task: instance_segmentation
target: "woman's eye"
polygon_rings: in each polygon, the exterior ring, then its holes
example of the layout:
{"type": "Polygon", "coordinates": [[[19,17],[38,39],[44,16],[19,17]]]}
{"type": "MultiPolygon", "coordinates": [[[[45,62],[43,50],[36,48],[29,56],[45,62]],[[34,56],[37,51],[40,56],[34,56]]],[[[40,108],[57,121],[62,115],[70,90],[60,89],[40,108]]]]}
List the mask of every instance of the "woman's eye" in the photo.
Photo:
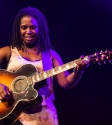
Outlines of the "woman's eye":
{"type": "Polygon", "coordinates": [[[21,26],[21,29],[25,29],[24,30],[28,28],[25,26],[21,26]]]}
{"type": "Polygon", "coordinates": [[[31,29],[36,29],[37,27],[36,26],[32,26],[31,29]]]}

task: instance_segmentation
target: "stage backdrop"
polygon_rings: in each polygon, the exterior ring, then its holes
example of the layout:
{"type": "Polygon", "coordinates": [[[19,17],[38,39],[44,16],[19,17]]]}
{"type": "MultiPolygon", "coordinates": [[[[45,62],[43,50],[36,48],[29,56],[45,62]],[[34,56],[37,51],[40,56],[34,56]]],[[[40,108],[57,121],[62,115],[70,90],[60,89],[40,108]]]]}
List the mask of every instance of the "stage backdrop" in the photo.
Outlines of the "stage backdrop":
{"type": "MultiPolygon", "coordinates": [[[[51,0],[9,0],[5,0],[0,2],[0,17],[1,15],[0,22],[0,47],[2,47],[10,44],[11,39],[13,22],[16,14],[21,8],[30,6],[35,7],[41,10],[48,20],[48,24],[50,33],[50,39],[52,44],[54,48],[59,54],[62,58],[64,63],[66,63],[75,59],[79,58],[81,54],[87,55],[94,54],[94,52],[102,50],[104,51],[112,48],[112,4],[111,0],[51,0]]],[[[112,64],[107,63],[100,66],[96,64],[91,63],[89,67],[85,71],[81,80],[78,85],[71,89],[67,90],[62,89],[56,82],[54,85],[54,90],[56,99],[55,103],[58,113],[59,121],[60,125],[85,125],[83,124],[90,125],[99,125],[99,123],[105,123],[105,125],[112,124],[112,64]]],[[[68,71],[72,73],[72,70],[68,71]]]]}

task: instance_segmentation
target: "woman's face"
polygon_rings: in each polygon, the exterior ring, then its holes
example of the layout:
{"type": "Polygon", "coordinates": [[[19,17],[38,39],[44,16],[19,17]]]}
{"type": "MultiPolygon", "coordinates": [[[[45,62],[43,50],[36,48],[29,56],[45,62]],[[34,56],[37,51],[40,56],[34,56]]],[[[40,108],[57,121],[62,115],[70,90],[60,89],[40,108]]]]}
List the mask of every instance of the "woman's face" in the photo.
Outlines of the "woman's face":
{"type": "Polygon", "coordinates": [[[36,41],[37,43],[38,35],[38,29],[39,31],[38,25],[38,21],[33,17],[29,16],[25,16],[21,19],[20,24],[20,35],[22,40],[23,40],[26,45],[32,45],[30,46],[35,45],[36,41]]]}

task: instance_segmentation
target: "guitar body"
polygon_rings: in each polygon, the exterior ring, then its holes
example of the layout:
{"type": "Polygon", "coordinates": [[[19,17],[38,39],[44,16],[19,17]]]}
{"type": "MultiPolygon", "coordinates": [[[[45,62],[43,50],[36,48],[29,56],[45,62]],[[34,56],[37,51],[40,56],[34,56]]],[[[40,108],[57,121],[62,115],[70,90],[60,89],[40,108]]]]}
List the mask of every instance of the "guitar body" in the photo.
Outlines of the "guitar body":
{"type": "Polygon", "coordinates": [[[9,88],[11,96],[8,97],[8,99],[4,99],[0,104],[0,120],[2,119],[6,119],[10,121],[11,122],[17,119],[17,118],[24,109],[28,106],[34,106],[40,104],[42,102],[42,98],[38,93],[36,89],[34,89],[34,84],[28,83],[31,82],[27,80],[27,77],[31,76],[37,72],[35,67],[33,65],[29,64],[23,66],[15,72],[13,73],[7,71],[2,69],[0,69],[0,83],[2,83],[9,88]]]}

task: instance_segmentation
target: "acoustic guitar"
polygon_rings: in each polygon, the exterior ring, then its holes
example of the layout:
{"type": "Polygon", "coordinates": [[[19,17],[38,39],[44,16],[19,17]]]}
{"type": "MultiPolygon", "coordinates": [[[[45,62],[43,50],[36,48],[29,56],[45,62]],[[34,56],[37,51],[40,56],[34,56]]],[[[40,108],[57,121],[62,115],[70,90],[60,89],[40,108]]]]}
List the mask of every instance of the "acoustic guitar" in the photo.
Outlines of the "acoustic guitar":
{"type": "MultiPolygon", "coordinates": [[[[42,100],[42,98],[39,94],[37,90],[34,88],[34,84],[46,79],[62,72],[76,67],[78,65],[74,62],[76,61],[71,61],[71,62],[64,64],[46,71],[38,74],[36,69],[33,65],[29,64],[27,64],[23,66],[15,72],[10,72],[6,70],[2,69],[0,69],[0,83],[2,83],[9,88],[10,92],[10,96],[4,99],[0,102],[0,120],[5,119],[10,121],[7,122],[11,122],[17,119],[17,118],[24,109],[28,106],[36,105],[41,104],[42,100]]],[[[86,56],[85,55],[84,60],[91,62],[95,62],[100,63],[110,59],[111,57],[111,52],[106,50],[105,52],[102,51],[98,53],[93,54],[93,55],[86,56]]],[[[77,59],[77,61],[79,60],[81,59],[77,59]]]]}

